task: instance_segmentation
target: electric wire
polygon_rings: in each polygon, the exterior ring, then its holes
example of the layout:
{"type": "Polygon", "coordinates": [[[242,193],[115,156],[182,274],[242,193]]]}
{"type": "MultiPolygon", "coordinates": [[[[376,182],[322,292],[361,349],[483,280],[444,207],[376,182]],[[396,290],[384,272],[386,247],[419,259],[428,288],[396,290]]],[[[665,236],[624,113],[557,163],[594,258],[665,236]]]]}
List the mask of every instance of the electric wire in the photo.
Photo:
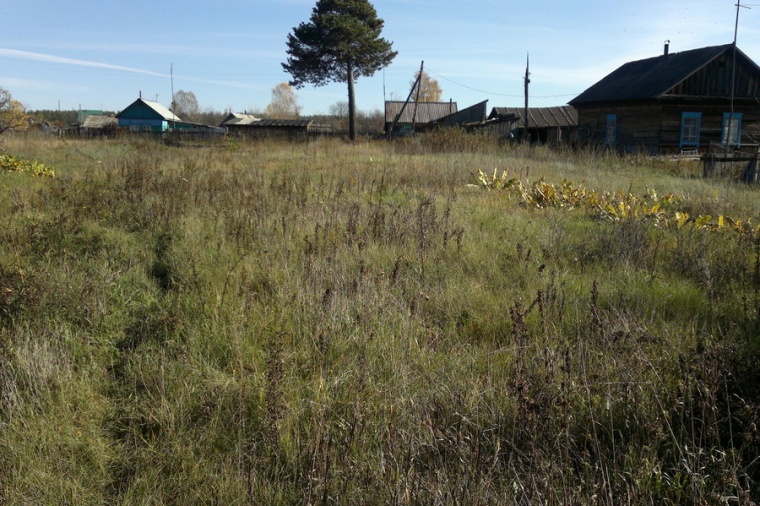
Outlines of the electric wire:
{"type": "MultiPolygon", "coordinates": [[[[426,67],[425,71],[430,74],[456,85],[470,90],[489,95],[511,98],[520,98],[525,95],[518,94],[508,94],[493,92],[476,88],[457,82],[442,75],[426,67]]],[[[578,95],[581,93],[574,93],[570,94],[547,95],[541,96],[531,96],[534,98],[540,99],[555,98],[559,98],[578,95]]]]}

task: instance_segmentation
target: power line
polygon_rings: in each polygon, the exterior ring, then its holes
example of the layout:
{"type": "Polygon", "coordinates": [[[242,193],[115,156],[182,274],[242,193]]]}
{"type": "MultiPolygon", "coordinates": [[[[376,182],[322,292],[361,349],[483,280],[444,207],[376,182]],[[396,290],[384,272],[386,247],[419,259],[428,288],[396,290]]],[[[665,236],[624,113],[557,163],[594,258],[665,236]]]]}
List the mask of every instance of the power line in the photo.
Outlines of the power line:
{"type": "MultiPolygon", "coordinates": [[[[498,93],[484,90],[472,87],[452,80],[444,76],[433,71],[428,68],[426,71],[430,74],[432,74],[444,80],[456,85],[470,90],[489,95],[511,98],[521,98],[525,95],[518,95],[498,93]]],[[[573,93],[571,94],[548,95],[540,96],[533,96],[533,98],[545,99],[548,98],[558,98],[570,96],[576,96],[580,93],[573,93]]]]}

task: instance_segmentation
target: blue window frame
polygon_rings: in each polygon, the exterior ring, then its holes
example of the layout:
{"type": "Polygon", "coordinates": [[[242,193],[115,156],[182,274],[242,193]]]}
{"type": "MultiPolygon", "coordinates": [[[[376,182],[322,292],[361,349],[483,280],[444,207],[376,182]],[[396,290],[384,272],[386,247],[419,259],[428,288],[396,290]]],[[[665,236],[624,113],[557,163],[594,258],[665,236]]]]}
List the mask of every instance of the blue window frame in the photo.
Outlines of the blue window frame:
{"type": "Polygon", "coordinates": [[[618,120],[617,115],[613,114],[608,114],[606,120],[606,124],[605,141],[606,145],[613,145],[617,144],[618,130],[618,120]]]}
{"type": "Polygon", "coordinates": [[[723,122],[721,139],[724,145],[731,145],[739,147],[741,143],[741,135],[742,113],[733,112],[733,118],[731,113],[723,113],[723,122]]]}
{"type": "Polygon", "coordinates": [[[701,124],[701,119],[702,113],[696,112],[683,112],[681,122],[680,146],[681,148],[689,146],[699,147],[701,124]]]}

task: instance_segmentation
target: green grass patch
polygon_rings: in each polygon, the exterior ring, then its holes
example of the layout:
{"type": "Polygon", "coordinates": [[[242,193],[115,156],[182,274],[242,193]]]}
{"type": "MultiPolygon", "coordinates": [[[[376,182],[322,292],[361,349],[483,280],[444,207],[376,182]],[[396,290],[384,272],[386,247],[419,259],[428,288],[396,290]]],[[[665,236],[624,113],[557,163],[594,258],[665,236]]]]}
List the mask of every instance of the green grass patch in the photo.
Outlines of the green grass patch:
{"type": "Polygon", "coordinates": [[[29,136],[7,137],[4,145],[19,157],[57,168],[55,179],[0,172],[4,224],[0,234],[0,503],[449,504],[681,504],[719,504],[722,496],[757,502],[760,394],[757,368],[760,328],[760,252],[756,237],[716,220],[720,216],[760,223],[759,190],[731,181],[701,180],[698,168],[668,161],[502,145],[460,131],[387,142],[350,145],[337,141],[170,145],[141,141],[78,141],[29,136]],[[678,211],[691,216],[681,224],[607,213],[578,205],[532,205],[519,194],[479,187],[480,170],[490,177],[495,167],[530,189],[533,182],[592,190],[635,208],[651,190],[677,197],[678,211]]]}

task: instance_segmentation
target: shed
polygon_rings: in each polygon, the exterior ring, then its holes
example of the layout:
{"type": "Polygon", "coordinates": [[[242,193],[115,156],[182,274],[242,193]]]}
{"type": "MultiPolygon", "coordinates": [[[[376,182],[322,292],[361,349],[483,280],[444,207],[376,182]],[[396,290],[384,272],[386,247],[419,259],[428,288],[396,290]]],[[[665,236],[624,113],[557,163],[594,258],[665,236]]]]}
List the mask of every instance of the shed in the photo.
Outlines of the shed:
{"type": "Polygon", "coordinates": [[[393,101],[385,101],[385,126],[384,131],[388,134],[391,130],[392,124],[394,133],[401,133],[410,131],[418,125],[425,125],[457,112],[457,103],[452,101],[446,102],[415,102],[393,101]]]}
{"type": "Polygon", "coordinates": [[[568,103],[578,109],[579,138],[581,142],[607,146],[623,152],[641,151],[655,153],[705,152],[712,142],[737,147],[747,143],[756,143],[760,136],[760,67],[733,44],[707,47],[670,54],[667,43],[662,55],[624,64],[568,103]]]}
{"type": "MultiPolygon", "coordinates": [[[[556,106],[554,107],[538,107],[528,108],[528,127],[531,139],[538,142],[555,145],[570,142],[574,142],[577,138],[578,112],[573,106],[556,106]]],[[[522,139],[526,125],[524,107],[494,107],[488,117],[492,129],[501,136],[522,139]]]]}
{"type": "Polygon", "coordinates": [[[486,120],[487,100],[460,110],[427,123],[421,129],[431,129],[439,127],[452,127],[456,126],[467,127],[475,127],[483,125],[486,120]]]}

